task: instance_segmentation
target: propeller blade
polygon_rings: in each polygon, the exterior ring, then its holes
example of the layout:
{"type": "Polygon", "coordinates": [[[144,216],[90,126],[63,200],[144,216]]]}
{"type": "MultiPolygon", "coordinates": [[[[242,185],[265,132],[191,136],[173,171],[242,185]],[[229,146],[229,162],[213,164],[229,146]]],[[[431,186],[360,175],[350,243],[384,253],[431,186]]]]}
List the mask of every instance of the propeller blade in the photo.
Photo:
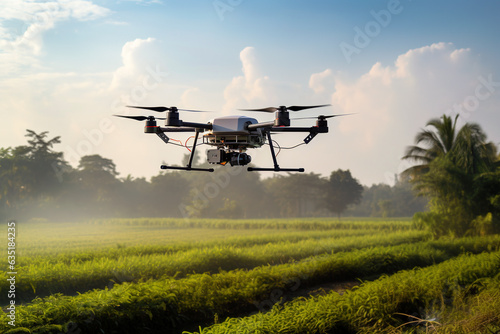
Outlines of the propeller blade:
{"type": "Polygon", "coordinates": [[[305,106],[292,106],[286,108],[289,110],[294,111],[298,111],[307,109],[323,107],[330,106],[330,104],[326,104],[324,105],[305,106]]]}
{"type": "Polygon", "coordinates": [[[267,112],[274,112],[278,110],[279,110],[279,108],[273,107],[269,107],[267,108],[251,109],[238,109],[241,111],[250,111],[267,112]]]}
{"type": "Polygon", "coordinates": [[[167,118],[156,118],[153,116],[136,116],[118,115],[113,115],[113,116],[125,118],[132,119],[139,121],[148,120],[148,119],[157,120],[164,120],[167,118]]]}
{"type": "MultiPolygon", "coordinates": [[[[285,106],[286,110],[294,111],[298,111],[306,109],[317,108],[321,107],[330,106],[330,104],[326,104],[324,105],[304,106],[294,106],[286,107],[285,106]]],[[[268,108],[250,109],[240,109],[238,110],[245,111],[250,111],[269,112],[275,112],[281,109],[278,107],[266,107],[268,108]]]]}
{"type": "Polygon", "coordinates": [[[182,109],[178,109],[179,111],[194,112],[213,112],[211,111],[195,110],[182,109]]]}
{"type": "Polygon", "coordinates": [[[152,107],[134,106],[128,106],[126,107],[141,109],[150,110],[158,112],[161,112],[166,111],[171,109],[172,108],[162,107],[164,106],[156,107],[152,107]]]}
{"type": "Polygon", "coordinates": [[[141,109],[156,111],[156,112],[171,111],[175,110],[176,111],[196,112],[211,112],[209,111],[194,110],[184,109],[178,109],[175,107],[166,107],[162,106],[154,107],[134,106],[128,106],[126,107],[141,109]]]}
{"type": "Polygon", "coordinates": [[[292,120],[311,119],[326,119],[341,116],[352,115],[355,113],[350,113],[348,114],[344,114],[326,115],[322,115],[310,117],[306,117],[294,118],[290,119],[292,120]]]}

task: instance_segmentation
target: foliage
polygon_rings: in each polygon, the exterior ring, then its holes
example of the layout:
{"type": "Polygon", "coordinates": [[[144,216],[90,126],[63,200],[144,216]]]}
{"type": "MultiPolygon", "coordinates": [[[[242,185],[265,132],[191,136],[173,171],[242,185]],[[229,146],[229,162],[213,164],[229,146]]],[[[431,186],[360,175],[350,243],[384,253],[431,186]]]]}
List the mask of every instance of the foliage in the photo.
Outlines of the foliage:
{"type": "Polygon", "coordinates": [[[339,170],[332,172],[328,181],[326,188],[326,195],[324,199],[326,208],[337,215],[340,219],[340,216],[347,208],[351,204],[359,203],[362,196],[362,187],[357,180],[353,178],[349,170],[344,171],[339,169],[339,170]]]}
{"type": "Polygon", "coordinates": [[[456,126],[458,114],[452,122],[450,117],[443,115],[441,119],[433,119],[427,125],[433,128],[419,132],[415,140],[417,144],[424,143],[427,147],[409,146],[403,159],[415,160],[421,164],[408,168],[403,174],[411,176],[420,193],[430,198],[430,208],[431,212],[419,214],[414,217],[417,223],[427,225],[436,236],[450,235],[461,236],[477,232],[473,223],[476,217],[492,214],[491,232],[497,228],[500,212],[495,199],[500,193],[500,176],[496,154],[496,146],[492,143],[487,141],[486,135],[476,123],[467,123],[457,130],[456,126]]]}
{"type": "Polygon", "coordinates": [[[421,175],[427,173],[430,169],[429,164],[438,157],[445,156],[448,152],[452,151],[456,141],[456,123],[459,115],[455,116],[454,120],[444,114],[440,119],[435,118],[430,120],[425,126],[430,127],[434,129],[424,129],[416,135],[415,140],[416,145],[407,147],[404,158],[403,159],[415,161],[421,164],[409,168],[403,172],[403,175],[408,176],[412,178],[416,178],[421,175]],[[428,147],[418,146],[419,144],[423,144],[428,147]]]}
{"type": "MultiPolygon", "coordinates": [[[[465,255],[428,268],[403,271],[391,276],[383,276],[374,282],[366,282],[357,288],[340,295],[335,292],[331,292],[323,296],[297,300],[282,306],[277,305],[269,312],[241,318],[229,318],[225,322],[201,329],[198,333],[209,334],[234,332],[235,333],[277,333],[281,332],[294,333],[324,333],[338,332],[359,333],[390,332],[414,320],[413,314],[420,318],[426,319],[427,312],[437,312],[448,305],[439,303],[448,298],[453,300],[475,283],[479,277],[498,277],[500,265],[500,253],[474,255],[465,255]]],[[[492,320],[499,324],[498,316],[492,320]]]]}
{"type": "MultiPolygon", "coordinates": [[[[63,221],[77,221],[90,218],[130,217],[239,218],[314,217],[331,216],[333,207],[345,209],[345,201],[352,190],[358,194],[360,190],[359,184],[353,188],[344,183],[345,189],[332,183],[336,174],[350,175],[350,171],[336,171],[328,178],[312,173],[297,173],[275,175],[269,178],[261,178],[259,173],[248,173],[241,167],[219,167],[212,173],[160,172],[148,180],[144,178],[135,178],[131,175],[119,177],[116,166],[112,160],[96,154],[81,156],[78,166],[72,167],[63,159],[63,153],[53,149],[62,142],[58,136],[49,140],[47,132],[38,133],[27,130],[28,144],[13,148],[0,148],[0,217],[4,219],[14,218],[21,219],[39,218],[63,221]]],[[[369,211],[363,205],[351,212],[361,216],[411,216],[418,208],[413,205],[415,198],[411,192],[400,187],[387,187],[391,194],[388,199],[385,192],[374,191],[370,197],[369,211]],[[387,204],[382,211],[379,203],[387,204]]],[[[358,203],[355,197],[349,203],[358,203]]]]}
{"type": "Polygon", "coordinates": [[[351,206],[346,210],[345,215],[357,217],[412,217],[414,213],[427,210],[428,199],[422,196],[416,196],[411,184],[406,178],[396,179],[395,186],[390,186],[386,184],[375,184],[369,187],[364,187],[363,195],[359,204],[351,206]]]}
{"type": "Polygon", "coordinates": [[[19,146],[15,148],[0,149],[0,211],[2,208],[5,212],[20,211],[26,208],[26,201],[31,201],[32,205],[40,207],[40,210],[44,210],[46,205],[44,198],[57,196],[61,189],[59,179],[59,175],[55,172],[68,165],[62,158],[62,153],[53,151],[52,147],[56,144],[60,143],[60,137],[56,137],[51,139],[47,139],[47,132],[43,132],[39,134],[31,130],[27,130],[28,145],[19,146]]]}
{"type": "Polygon", "coordinates": [[[272,208],[279,213],[281,217],[302,217],[324,215],[325,213],[323,202],[327,185],[327,181],[318,174],[312,173],[303,174],[291,174],[287,176],[278,175],[266,180],[264,184],[270,196],[272,208]]]}

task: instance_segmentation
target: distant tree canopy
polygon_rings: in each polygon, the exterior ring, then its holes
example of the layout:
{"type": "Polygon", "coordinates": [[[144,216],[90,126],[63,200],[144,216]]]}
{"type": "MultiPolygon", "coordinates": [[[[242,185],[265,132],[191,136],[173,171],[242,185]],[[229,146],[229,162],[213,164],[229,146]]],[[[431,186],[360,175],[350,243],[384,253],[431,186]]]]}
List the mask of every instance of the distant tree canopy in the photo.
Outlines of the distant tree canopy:
{"type": "Polygon", "coordinates": [[[340,219],[340,216],[347,208],[351,204],[356,204],[360,202],[362,196],[363,188],[356,179],[353,178],[349,170],[344,171],[339,169],[339,170],[332,172],[326,185],[326,191],[324,201],[326,208],[337,215],[340,219]]]}
{"type": "Polygon", "coordinates": [[[72,221],[90,218],[115,217],[174,217],[255,218],[327,216],[345,214],[360,216],[410,216],[422,209],[425,204],[413,206],[407,204],[422,201],[414,197],[409,186],[397,185],[393,187],[386,185],[377,185],[364,189],[349,171],[336,170],[327,178],[315,173],[273,174],[263,179],[259,173],[249,173],[243,168],[222,167],[211,173],[160,172],[149,180],[128,176],[120,178],[114,162],[97,154],[82,156],[77,167],[72,167],[64,160],[63,153],[55,151],[55,146],[61,143],[60,137],[49,138],[48,132],[37,133],[27,129],[27,144],[13,148],[0,148],[0,218],[5,219],[18,219],[41,218],[72,221]]]}
{"type": "Polygon", "coordinates": [[[416,215],[415,220],[429,227],[436,236],[449,235],[463,236],[469,234],[482,234],[500,231],[500,165],[495,145],[487,141],[487,137],[479,125],[472,123],[467,123],[459,129],[455,128],[458,116],[453,120],[444,114],[440,119],[432,119],[427,125],[431,128],[423,130],[417,134],[415,141],[417,146],[409,146],[403,159],[415,161],[419,164],[409,168],[403,174],[409,176],[421,194],[430,198],[430,212],[416,215]]]}

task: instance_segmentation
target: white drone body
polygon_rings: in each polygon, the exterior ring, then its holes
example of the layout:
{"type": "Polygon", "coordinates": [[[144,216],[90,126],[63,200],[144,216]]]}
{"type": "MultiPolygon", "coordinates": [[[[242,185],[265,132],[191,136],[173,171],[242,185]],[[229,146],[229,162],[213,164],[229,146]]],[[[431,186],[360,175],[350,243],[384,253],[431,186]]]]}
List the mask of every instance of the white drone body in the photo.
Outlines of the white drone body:
{"type": "Polygon", "coordinates": [[[240,153],[245,151],[248,148],[254,148],[261,147],[265,142],[265,136],[261,128],[249,131],[248,126],[252,124],[256,124],[259,122],[254,118],[243,116],[225,116],[210,120],[208,124],[212,124],[212,129],[206,130],[202,133],[203,143],[221,148],[225,147],[232,150],[238,150],[240,153]]]}

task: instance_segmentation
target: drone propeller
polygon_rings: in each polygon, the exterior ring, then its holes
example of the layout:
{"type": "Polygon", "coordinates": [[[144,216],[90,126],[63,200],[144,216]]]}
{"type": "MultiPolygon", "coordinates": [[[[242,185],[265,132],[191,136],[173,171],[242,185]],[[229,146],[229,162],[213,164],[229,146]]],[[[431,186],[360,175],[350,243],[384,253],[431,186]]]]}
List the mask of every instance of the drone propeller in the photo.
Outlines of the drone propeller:
{"type": "Polygon", "coordinates": [[[148,120],[164,120],[167,118],[156,118],[153,116],[135,116],[117,115],[113,115],[113,116],[132,119],[139,121],[148,120]]]}
{"type": "Polygon", "coordinates": [[[283,110],[298,111],[307,109],[323,107],[328,106],[330,106],[330,104],[326,104],[324,105],[304,106],[291,106],[287,107],[285,106],[275,107],[271,107],[256,109],[240,109],[238,110],[244,111],[248,111],[269,112],[275,112],[279,110],[283,110]]]}
{"type": "Polygon", "coordinates": [[[197,112],[208,112],[210,111],[193,110],[183,109],[179,109],[175,107],[166,107],[162,106],[154,107],[134,106],[128,106],[126,107],[141,109],[150,110],[158,112],[169,111],[178,111],[197,112]]]}
{"type": "Polygon", "coordinates": [[[292,120],[312,119],[317,119],[322,120],[326,119],[341,116],[352,115],[355,113],[350,113],[348,114],[343,114],[325,115],[321,115],[312,117],[308,117],[294,118],[292,120]]]}

